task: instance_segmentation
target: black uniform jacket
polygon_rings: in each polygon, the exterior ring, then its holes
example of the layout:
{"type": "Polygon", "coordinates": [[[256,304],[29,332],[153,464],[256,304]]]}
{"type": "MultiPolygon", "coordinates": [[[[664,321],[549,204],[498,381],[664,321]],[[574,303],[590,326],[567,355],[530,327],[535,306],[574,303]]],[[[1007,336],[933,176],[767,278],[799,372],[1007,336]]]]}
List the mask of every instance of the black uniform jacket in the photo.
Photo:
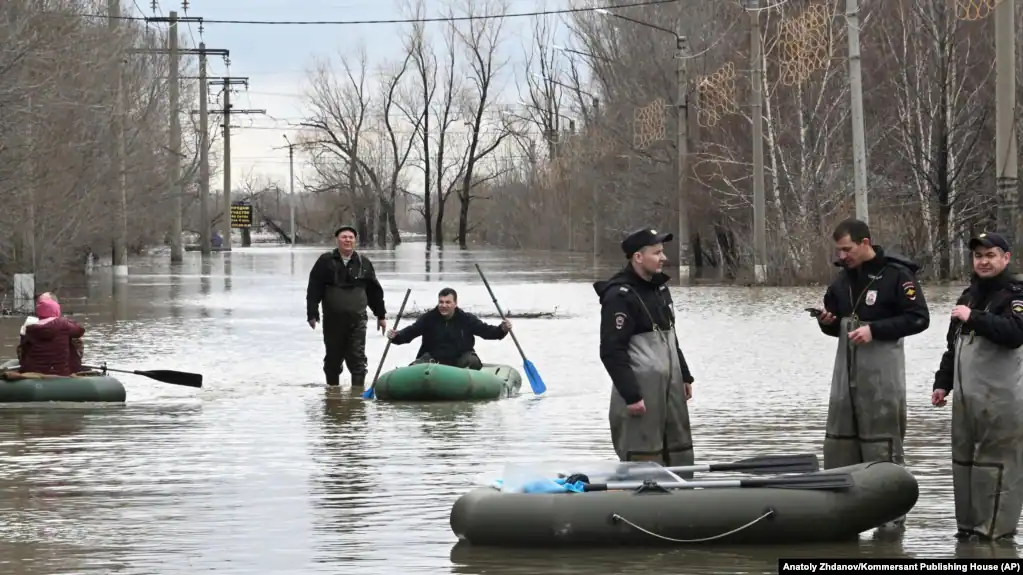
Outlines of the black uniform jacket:
{"type": "MultiPolygon", "coordinates": [[[[839,318],[854,317],[870,325],[872,339],[883,341],[894,341],[923,332],[929,325],[929,311],[921,288],[915,274],[919,267],[914,262],[894,256],[886,256],[881,246],[875,246],[876,257],[854,269],[843,269],[824,294],[824,306],[827,311],[839,318]]],[[[818,324],[822,332],[833,337],[839,337],[840,322],[836,321],[830,325],[818,324]]]]}
{"type": "MultiPolygon", "coordinates": [[[[660,330],[668,330],[674,327],[675,317],[672,299],[666,283],[670,278],[664,274],[658,274],[648,281],[640,277],[630,265],[608,280],[596,282],[593,286],[601,302],[600,357],[616,389],[627,404],[633,404],[643,399],[629,360],[629,344],[632,336],[653,331],[655,323],[660,330]]],[[[684,381],[691,384],[694,380],[676,338],[675,342],[684,381]]]]}
{"type": "Polygon", "coordinates": [[[319,257],[310,271],[306,296],[307,310],[307,320],[320,320],[319,305],[323,301],[325,314],[329,315],[333,313],[364,314],[367,304],[376,318],[386,318],[386,313],[383,290],[377,278],[371,260],[354,251],[346,266],[337,248],[319,257]]]}
{"type": "Polygon", "coordinates": [[[435,308],[422,315],[411,325],[397,332],[391,342],[396,345],[406,344],[418,337],[422,337],[422,341],[417,357],[427,353],[439,363],[452,363],[465,353],[474,351],[475,336],[487,340],[502,340],[507,334],[500,325],[494,326],[485,323],[473,314],[456,308],[451,318],[446,318],[435,308]]]}
{"type": "Polygon", "coordinates": [[[934,390],[941,389],[951,393],[954,383],[955,343],[960,334],[976,334],[997,345],[1012,349],[1019,348],[1023,343],[1023,277],[1005,272],[993,278],[983,279],[975,276],[959,298],[956,305],[965,305],[971,308],[969,320],[964,323],[952,318],[947,334],[947,347],[941,359],[939,368],[935,375],[934,390]]]}

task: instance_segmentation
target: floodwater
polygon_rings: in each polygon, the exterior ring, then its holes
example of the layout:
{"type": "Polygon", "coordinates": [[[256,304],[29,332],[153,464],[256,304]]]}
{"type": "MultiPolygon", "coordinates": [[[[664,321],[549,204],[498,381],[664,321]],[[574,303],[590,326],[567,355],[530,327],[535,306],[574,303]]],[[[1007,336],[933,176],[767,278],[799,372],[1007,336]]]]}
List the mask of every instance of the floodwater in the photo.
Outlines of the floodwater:
{"type": "MultiPolygon", "coordinates": [[[[949,457],[949,410],[930,407],[929,394],[956,288],[926,288],[935,320],[928,331],[907,341],[909,412],[908,464],[921,483],[921,496],[902,539],[879,541],[864,533],[859,543],[808,547],[665,550],[500,551],[458,546],[447,522],[451,505],[481,471],[499,471],[506,462],[613,459],[606,418],[610,384],[598,360],[596,297],[590,285],[596,273],[586,258],[516,253],[450,251],[427,258],[421,244],[405,244],[395,252],[369,252],[383,280],[391,322],[406,288],[413,289],[409,308],[431,307],[440,286],[456,287],[462,307],[490,313],[492,304],[471,264],[483,266],[501,304],[516,313],[558,311],[555,319],[514,320],[519,341],[548,384],[548,394],[536,399],[525,382],[520,397],[487,403],[446,405],[391,405],[352,398],[345,379],[341,391],[322,386],[322,336],[304,322],[304,288],[318,249],[248,248],[211,256],[206,265],[195,252],[172,274],[165,255],[132,261],[130,284],[116,288],[103,268],[92,277],[87,298],[64,298],[64,306],[88,327],[88,359],[118,367],[196,371],[206,375],[201,392],[125,375],[128,404],[108,407],[0,406],[0,572],[22,575],[65,573],[171,574],[462,573],[775,573],[778,557],[1016,556],[1015,548],[955,545],[949,457]]],[[[698,461],[725,461],[765,453],[820,453],[835,340],[823,336],[801,308],[819,301],[822,289],[696,288],[675,290],[682,345],[697,380],[691,410],[698,461]]],[[[485,361],[522,365],[511,339],[478,344],[485,361]]],[[[12,357],[20,319],[0,320],[4,356],[12,357]]],[[[411,362],[418,346],[391,346],[384,369],[411,362]]],[[[371,332],[367,343],[371,372],[383,352],[385,337],[371,332]]]]}

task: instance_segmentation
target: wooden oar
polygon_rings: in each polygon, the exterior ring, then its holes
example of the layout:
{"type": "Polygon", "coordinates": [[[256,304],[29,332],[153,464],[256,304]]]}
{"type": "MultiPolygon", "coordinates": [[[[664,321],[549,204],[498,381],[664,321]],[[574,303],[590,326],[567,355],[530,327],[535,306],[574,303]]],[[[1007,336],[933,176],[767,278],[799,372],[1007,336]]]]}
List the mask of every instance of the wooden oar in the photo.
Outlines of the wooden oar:
{"type": "MultiPolygon", "coordinates": [[[[373,399],[375,396],[375,384],[379,376],[391,343],[391,339],[388,339],[380,361],[374,377],[369,386],[362,395],[362,399],[373,399]]],[[[392,329],[396,331],[404,311],[406,304],[411,292],[410,288],[407,290],[402,303],[398,312],[392,329]]]]}
{"type": "Polygon", "coordinates": [[[83,369],[88,369],[100,371],[104,373],[109,372],[125,373],[138,375],[165,383],[196,388],[202,388],[203,382],[203,375],[195,373],[185,372],[170,370],[127,370],[108,368],[105,363],[100,366],[93,366],[83,365],[83,369]]]}
{"type": "Polygon", "coordinates": [[[620,490],[633,490],[642,487],[646,484],[667,489],[728,488],[779,488],[813,490],[843,490],[851,488],[855,485],[851,474],[817,474],[788,476],[769,478],[752,478],[746,479],[681,482],[612,482],[601,484],[585,484],[584,488],[585,492],[620,490]]]}

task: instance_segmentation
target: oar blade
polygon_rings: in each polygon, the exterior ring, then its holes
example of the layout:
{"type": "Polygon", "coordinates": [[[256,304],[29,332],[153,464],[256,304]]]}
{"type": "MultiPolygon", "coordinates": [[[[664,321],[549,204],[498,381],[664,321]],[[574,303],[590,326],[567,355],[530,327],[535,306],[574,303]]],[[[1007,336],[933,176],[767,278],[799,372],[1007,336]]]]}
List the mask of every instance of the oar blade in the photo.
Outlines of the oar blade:
{"type": "Polygon", "coordinates": [[[168,370],[137,370],[132,373],[170,384],[178,385],[196,388],[202,388],[203,382],[203,376],[200,374],[168,370]]]}
{"type": "Polygon", "coordinates": [[[375,386],[371,386],[365,390],[362,395],[363,400],[364,399],[374,399],[375,396],[374,389],[375,386]]]}
{"type": "Polygon", "coordinates": [[[811,490],[842,490],[854,488],[855,484],[852,476],[847,473],[836,474],[826,473],[788,476],[769,478],[754,478],[741,480],[742,487],[759,488],[777,488],[811,490]]]}
{"type": "Polygon", "coordinates": [[[533,363],[527,359],[524,362],[524,371],[526,372],[527,378],[534,394],[539,395],[545,393],[546,387],[541,377],[533,363]]]}
{"type": "Polygon", "coordinates": [[[709,471],[737,471],[758,474],[808,473],[820,471],[820,463],[818,457],[814,454],[798,454],[796,455],[775,455],[759,456],[735,462],[714,464],[709,465],[709,471]]]}

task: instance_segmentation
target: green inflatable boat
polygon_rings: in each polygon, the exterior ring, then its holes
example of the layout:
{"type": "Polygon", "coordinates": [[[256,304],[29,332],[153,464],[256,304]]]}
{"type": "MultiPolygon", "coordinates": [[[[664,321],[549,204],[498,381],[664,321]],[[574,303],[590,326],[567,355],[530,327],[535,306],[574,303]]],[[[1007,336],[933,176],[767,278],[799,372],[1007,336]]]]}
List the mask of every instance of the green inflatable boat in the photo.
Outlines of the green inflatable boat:
{"type": "Polygon", "coordinates": [[[464,494],[454,503],[450,516],[451,528],[458,539],[474,546],[511,547],[648,546],[706,544],[795,544],[855,540],[861,532],[871,530],[906,515],[916,504],[919,492],[917,480],[904,467],[888,462],[873,462],[802,475],[813,476],[851,474],[850,486],[840,489],[819,489],[784,487],[714,487],[679,489],[640,488],[576,493],[539,493],[503,492],[493,487],[481,487],[464,494]]]}
{"type": "Polygon", "coordinates": [[[382,400],[405,401],[457,401],[498,399],[517,395],[521,386],[522,380],[521,374],[511,366],[495,364],[485,364],[481,370],[464,369],[440,364],[416,364],[397,368],[381,375],[374,386],[376,398],[382,400]]]}
{"type": "Polygon", "coordinates": [[[93,372],[80,374],[68,377],[60,377],[29,373],[25,374],[5,369],[7,365],[16,366],[18,361],[8,361],[0,366],[0,403],[67,402],[114,402],[123,403],[126,399],[126,390],[122,383],[113,377],[93,372]]]}

